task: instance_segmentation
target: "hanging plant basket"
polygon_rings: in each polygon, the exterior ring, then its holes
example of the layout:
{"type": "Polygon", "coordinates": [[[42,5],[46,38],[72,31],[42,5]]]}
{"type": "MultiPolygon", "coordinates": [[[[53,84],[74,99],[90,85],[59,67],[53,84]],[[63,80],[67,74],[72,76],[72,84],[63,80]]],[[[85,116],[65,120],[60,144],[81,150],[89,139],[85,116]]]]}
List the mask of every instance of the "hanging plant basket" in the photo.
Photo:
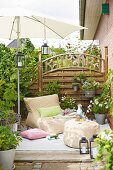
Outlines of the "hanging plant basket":
{"type": "Polygon", "coordinates": [[[72,88],[73,86],[74,91],[78,91],[79,89],[79,83],[72,83],[72,88]]]}
{"type": "Polygon", "coordinates": [[[76,86],[73,86],[74,91],[78,91],[79,90],[79,86],[78,85],[74,85],[76,86]]]}

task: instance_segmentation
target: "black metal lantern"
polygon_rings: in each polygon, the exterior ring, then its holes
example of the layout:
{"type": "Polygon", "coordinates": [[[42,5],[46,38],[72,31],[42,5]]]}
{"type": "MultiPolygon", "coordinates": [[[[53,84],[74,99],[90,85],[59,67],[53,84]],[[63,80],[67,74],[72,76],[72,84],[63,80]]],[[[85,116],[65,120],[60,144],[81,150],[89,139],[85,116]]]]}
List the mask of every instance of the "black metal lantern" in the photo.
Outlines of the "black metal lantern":
{"type": "Polygon", "coordinates": [[[47,42],[43,42],[45,43],[41,46],[41,54],[45,55],[49,54],[49,45],[48,47],[47,42]]]}
{"type": "Polygon", "coordinates": [[[89,148],[88,139],[87,141],[86,137],[82,137],[79,142],[80,155],[81,154],[89,154],[89,148]]]}
{"type": "Polygon", "coordinates": [[[98,152],[97,148],[97,144],[95,142],[96,137],[97,139],[97,134],[94,134],[90,139],[90,158],[93,159],[95,158],[98,152]]]}
{"type": "Polygon", "coordinates": [[[25,66],[25,56],[20,52],[18,52],[16,56],[16,66],[17,68],[21,68],[25,66]]]}

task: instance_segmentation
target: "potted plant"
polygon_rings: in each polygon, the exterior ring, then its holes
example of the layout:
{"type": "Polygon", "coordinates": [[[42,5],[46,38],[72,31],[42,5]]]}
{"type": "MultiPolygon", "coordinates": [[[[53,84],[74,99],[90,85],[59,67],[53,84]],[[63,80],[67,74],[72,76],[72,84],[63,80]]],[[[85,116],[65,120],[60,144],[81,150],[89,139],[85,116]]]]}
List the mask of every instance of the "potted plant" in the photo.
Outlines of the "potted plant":
{"type": "Polygon", "coordinates": [[[81,84],[83,84],[86,80],[86,74],[84,72],[80,72],[79,77],[81,84]]]}
{"type": "Polygon", "coordinates": [[[18,132],[15,132],[11,131],[11,129],[7,126],[0,126],[0,165],[1,165],[3,170],[10,170],[12,169],[14,160],[16,147],[18,146],[20,141],[21,141],[21,138],[18,132]]]}
{"type": "Polygon", "coordinates": [[[75,75],[73,78],[72,86],[75,92],[76,91],[79,89],[80,85],[80,78],[79,77],[75,75]]]}
{"type": "Polygon", "coordinates": [[[17,124],[19,120],[19,117],[17,113],[16,113],[12,110],[2,110],[4,111],[0,111],[0,125],[4,126],[5,125],[10,126],[10,129],[11,127],[13,131],[17,131],[17,124]]]}
{"type": "Polygon", "coordinates": [[[113,96],[110,94],[112,94],[111,89],[112,89],[111,86],[112,88],[111,84],[113,83],[113,70],[111,69],[109,69],[109,71],[107,75],[107,79],[103,86],[103,87],[102,91],[101,96],[103,96],[103,98],[106,98],[106,95],[108,99],[109,97],[110,103],[110,108],[106,114],[106,117],[111,129],[113,130],[113,96]]]}
{"type": "Polygon", "coordinates": [[[106,111],[107,113],[110,107],[110,99],[108,98],[104,98],[100,96],[96,96],[98,97],[94,97],[94,99],[90,101],[90,105],[88,106],[87,113],[88,113],[92,112],[95,116],[95,118],[97,122],[97,123],[102,124],[106,123],[105,122],[106,111]]]}
{"type": "Polygon", "coordinates": [[[69,96],[66,96],[66,95],[62,97],[61,100],[60,105],[62,109],[73,109],[73,110],[77,109],[77,105],[75,99],[69,96]]]}
{"type": "Polygon", "coordinates": [[[82,87],[83,91],[84,89],[85,97],[91,98],[89,97],[94,97],[95,95],[95,90],[99,88],[99,82],[98,82],[95,80],[91,78],[89,79],[88,79],[83,83],[82,87]]]}

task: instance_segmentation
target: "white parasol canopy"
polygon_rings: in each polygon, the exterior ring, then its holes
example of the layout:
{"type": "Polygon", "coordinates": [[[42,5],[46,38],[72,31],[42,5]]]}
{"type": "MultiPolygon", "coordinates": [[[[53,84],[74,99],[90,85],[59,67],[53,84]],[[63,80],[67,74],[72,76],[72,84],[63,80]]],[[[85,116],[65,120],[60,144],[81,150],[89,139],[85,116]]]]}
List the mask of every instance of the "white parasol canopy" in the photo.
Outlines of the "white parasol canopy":
{"type": "MultiPolygon", "coordinates": [[[[72,26],[72,24],[59,21],[50,19],[48,18],[37,16],[19,16],[19,31],[20,33],[19,37],[22,38],[43,38],[44,36],[44,26],[45,24],[46,34],[46,38],[64,38],[71,33],[78,30],[83,29],[83,27],[74,25],[74,23],[72,26]]],[[[18,17],[14,16],[15,17],[1,16],[0,19],[0,38],[4,38],[13,39],[17,38],[17,19],[18,17]]]]}

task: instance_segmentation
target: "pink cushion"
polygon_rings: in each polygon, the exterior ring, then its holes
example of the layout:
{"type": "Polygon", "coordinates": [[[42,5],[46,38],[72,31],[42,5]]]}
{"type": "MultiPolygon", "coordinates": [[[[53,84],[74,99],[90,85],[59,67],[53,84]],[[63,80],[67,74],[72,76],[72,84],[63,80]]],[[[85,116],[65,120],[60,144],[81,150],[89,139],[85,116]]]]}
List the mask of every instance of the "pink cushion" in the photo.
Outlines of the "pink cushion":
{"type": "Polygon", "coordinates": [[[26,130],[20,133],[22,137],[33,140],[34,139],[38,139],[46,137],[48,134],[48,132],[46,132],[40,129],[36,128],[32,129],[26,130]]]}

